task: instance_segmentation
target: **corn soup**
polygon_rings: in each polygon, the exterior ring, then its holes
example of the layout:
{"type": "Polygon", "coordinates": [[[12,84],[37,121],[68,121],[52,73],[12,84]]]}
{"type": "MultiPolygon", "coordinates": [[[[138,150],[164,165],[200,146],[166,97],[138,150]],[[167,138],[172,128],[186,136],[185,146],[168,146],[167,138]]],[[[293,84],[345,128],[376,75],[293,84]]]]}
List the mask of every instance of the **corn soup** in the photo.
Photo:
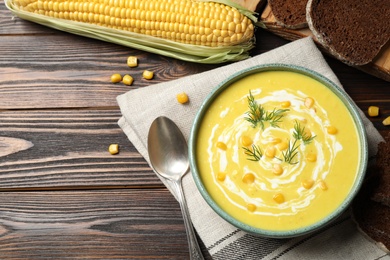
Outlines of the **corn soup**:
{"type": "Polygon", "coordinates": [[[286,71],[265,71],[247,76],[233,83],[219,94],[205,112],[198,130],[195,153],[199,174],[204,187],[218,206],[234,218],[246,224],[260,229],[276,231],[288,231],[307,227],[317,222],[333,212],[342,204],[354,185],[359,170],[361,150],[358,132],[353,118],[343,103],[333,92],[316,80],[298,73],[286,71]]]}

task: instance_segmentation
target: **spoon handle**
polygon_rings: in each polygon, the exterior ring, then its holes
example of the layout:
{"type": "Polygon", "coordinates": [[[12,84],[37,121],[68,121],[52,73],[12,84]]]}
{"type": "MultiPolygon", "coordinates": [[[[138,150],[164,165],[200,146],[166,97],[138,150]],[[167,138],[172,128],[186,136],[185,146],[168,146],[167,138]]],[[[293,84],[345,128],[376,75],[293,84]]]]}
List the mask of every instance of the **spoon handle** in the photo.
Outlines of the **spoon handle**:
{"type": "Polygon", "coordinates": [[[200,260],[204,259],[200,248],[191,222],[187,205],[186,201],[184,198],[184,194],[181,181],[180,180],[178,181],[174,181],[175,187],[177,191],[177,198],[180,205],[181,210],[183,217],[189,246],[190,258],[192,260],[200,260]]]}

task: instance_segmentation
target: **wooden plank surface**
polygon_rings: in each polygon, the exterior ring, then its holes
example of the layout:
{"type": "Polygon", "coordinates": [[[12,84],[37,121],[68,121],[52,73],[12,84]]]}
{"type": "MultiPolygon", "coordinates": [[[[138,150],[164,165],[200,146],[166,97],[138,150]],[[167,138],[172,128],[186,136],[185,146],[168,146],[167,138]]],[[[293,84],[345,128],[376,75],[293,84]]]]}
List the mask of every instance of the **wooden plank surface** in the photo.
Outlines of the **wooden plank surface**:
{"type": "MultiPolygon", "coordinates": [[[[297,29],[288,29],[281,26],[277,24],[270,5],[267,4],[261,14],[260,21],[266,29],[284,38],[292,41],[298,39],[309,36],[315,38],[309,28],[297,29]]],[[[354,66],[358,69],[375,76],[381,78],[390,82],[390,41],[388,44],[383,47],[381,51],[373,61],[366,65],[362,66],[354,66]]],[[[318,44],[324,52],[329,53],[325,48],[318,44]]]]}

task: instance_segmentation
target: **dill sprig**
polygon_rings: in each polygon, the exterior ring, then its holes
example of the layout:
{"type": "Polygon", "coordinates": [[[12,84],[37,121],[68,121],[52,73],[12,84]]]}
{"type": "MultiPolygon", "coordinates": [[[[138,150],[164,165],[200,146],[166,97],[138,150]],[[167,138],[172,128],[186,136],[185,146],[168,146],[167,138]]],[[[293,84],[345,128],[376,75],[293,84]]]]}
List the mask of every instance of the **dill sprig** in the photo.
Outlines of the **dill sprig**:
{"type": "Polygon", "coordinates": [[[246,147],[241,147],[245,150],[245,154],[249,156],[248,160],[253,161],[259,161],[263,155],[263,153],[260,148],[260,147],[253,144],[252,145],[252,150],[246,147]]]}
{"type": "Polygon", "coordinates": [[[300,125],[299,122],[295,121],[294,128],[293,137],[298,140],[301,140],[305,143],[303,144],[308,144],[317,136],[313,135],[315,136],[308,135],[305,131],[305,127],[300,125]]]}
{"type": "Polygon", "coordinates": [[[282,152],[283,157],[284,161],[290,164],[296,164],[299,162],[297,161],[293,162],[298,153],[297,149],[299,148],[299,143],[296,142],[298,141],[296,138],[291,146],[291,142],[289,142],[287,150],[284,152],[282,152]]]}
{"type": "Polygon", "coordinates": [[[289,109],[277,109],[275,108],[271,111],[266,111],[261,105],[256,102],[251,92],[252,91],[249,91],[248,102],[249,111],[246,113],[248,117],[245,117],[245,120],[251,123],[254,128],[259,124],[260,124],[261,128],[264,129],[264,123],[267,122],[273,127],[279,127],[278,125],[281,121],[283,117],[285,112],[289,111],[289,109]]]}

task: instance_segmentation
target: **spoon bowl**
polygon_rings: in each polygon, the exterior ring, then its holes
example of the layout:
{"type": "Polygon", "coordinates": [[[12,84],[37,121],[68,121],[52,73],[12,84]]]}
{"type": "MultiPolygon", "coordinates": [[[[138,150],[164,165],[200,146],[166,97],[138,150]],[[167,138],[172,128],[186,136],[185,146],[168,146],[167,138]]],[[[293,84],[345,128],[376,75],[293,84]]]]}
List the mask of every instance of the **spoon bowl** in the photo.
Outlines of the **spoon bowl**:
{"type": "Polygon", "coordinates": [[[203,259],[202,253],[196,239],[195,233],[192,226],[182,186],[182,177],[189,171],[189,163],[187,143],[181,131],[173,121],[166,117],[158,117],[151,124],[148,135],[148,151],[151,164],[155,172],[173,184],[173,189],[172,191],[179,202],[182,213],[187,234],[187,238],[189,245],[190,259],[203,259]]]}

